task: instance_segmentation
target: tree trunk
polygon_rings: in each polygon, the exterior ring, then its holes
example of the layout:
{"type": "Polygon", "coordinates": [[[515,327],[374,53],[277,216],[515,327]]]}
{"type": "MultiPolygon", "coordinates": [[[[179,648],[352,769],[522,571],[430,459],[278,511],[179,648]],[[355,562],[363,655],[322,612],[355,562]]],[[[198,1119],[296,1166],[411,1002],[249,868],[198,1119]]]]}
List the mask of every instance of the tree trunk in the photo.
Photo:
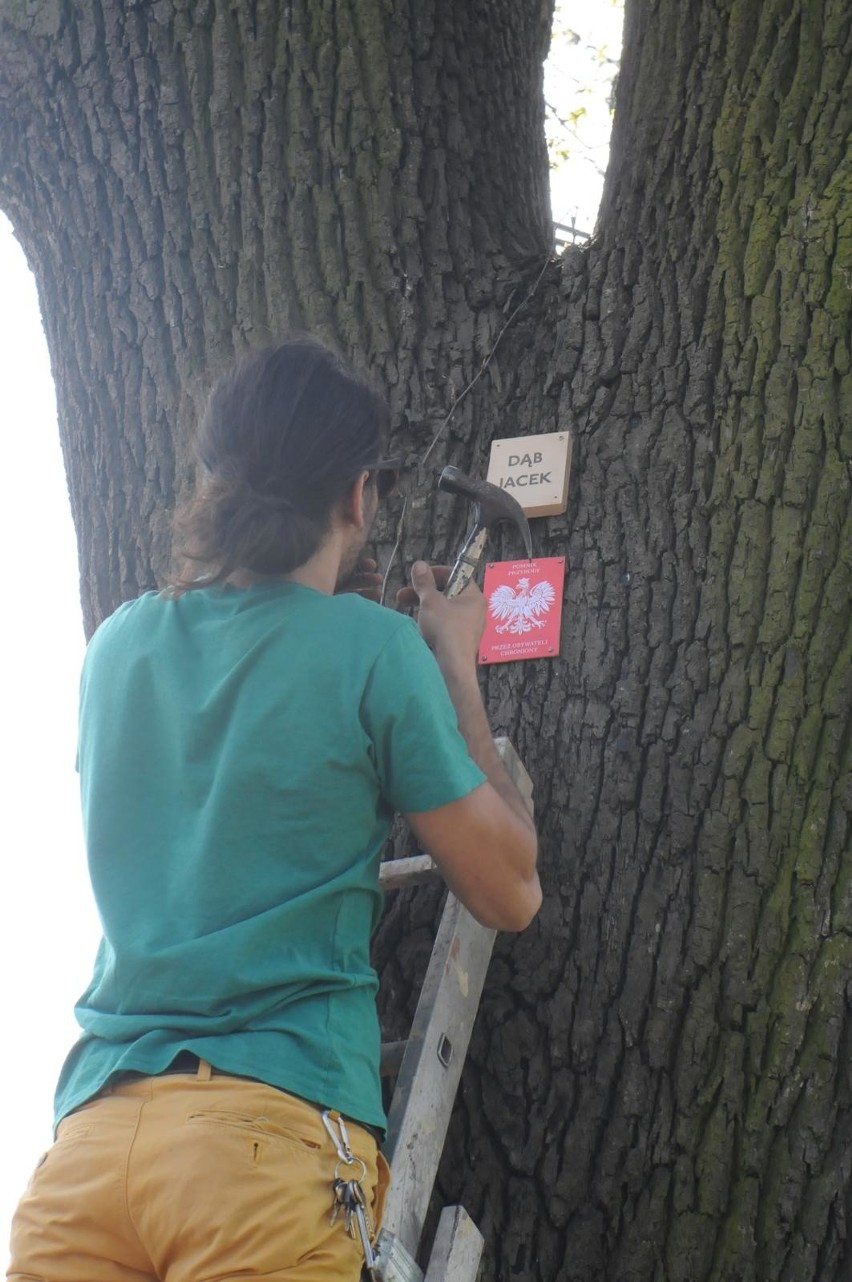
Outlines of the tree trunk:
{"type": "MultiPolygon", "coordinates": [[[[546,3],[355,0],[286,6],[262,2],[6,5],[0,29],[0,193],[40,283],[77,530],[87,628],[161,574],[169,556],[164,515],[189,477],[187,441],[209,373],[248,343],[296,326],[331,340],[390,389],[397,446],[422,465],[376,535],[381,558],[401,539],[392,580],[414,556],[448,557],[465,518],[434,497],[434,470],[447,461],[481,473],[492,437],[571,428],[576,444],[569,512],[534,524],[535,553],[569,557],[560,659],[490,668],[484,680],[495,729],[510,735],[535,781],[546,905],[528,932],[499,940],[439,1180],[442,1200],[463,1202],[487,1236],[486,1282],[842,1282],[850,1268],[852,857],[850,853],[850,481],[840,406],[850,404],[849,66],[851,17],[844,0],[636,0],[628,7],[612,157],[597,235],[591,246],[551,260],[540,82],[549,16],[546,3]]],[[[422,891],[392,902],[377,943],[388,1033],[402,1034],[429,946],[435,903],[422,891]]]]}

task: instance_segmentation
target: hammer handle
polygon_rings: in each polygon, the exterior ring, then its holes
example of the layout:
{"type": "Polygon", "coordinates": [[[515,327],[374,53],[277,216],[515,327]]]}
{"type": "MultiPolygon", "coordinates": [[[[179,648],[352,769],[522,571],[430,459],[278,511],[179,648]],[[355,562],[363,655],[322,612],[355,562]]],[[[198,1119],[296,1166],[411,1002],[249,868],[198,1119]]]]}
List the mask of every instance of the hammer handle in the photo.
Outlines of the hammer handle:
{"type": "Polygon", "coordinates": [[[475,527],[462,549],[452,569],[445,592],[445,598],[450,599],[460,594],[468,584],[476,571],[483,554],[488,532],[486,527],[475,527]]]}

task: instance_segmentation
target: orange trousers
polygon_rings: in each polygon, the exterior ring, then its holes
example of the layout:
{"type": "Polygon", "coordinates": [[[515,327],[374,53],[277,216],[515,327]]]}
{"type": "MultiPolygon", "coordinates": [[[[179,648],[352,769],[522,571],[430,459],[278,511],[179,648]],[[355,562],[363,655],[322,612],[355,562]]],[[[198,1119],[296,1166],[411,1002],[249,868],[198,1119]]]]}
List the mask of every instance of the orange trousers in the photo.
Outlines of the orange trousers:
{"type": "MultiPolygon", "coordinates": [[[[197,1074],[134,1078],[107,1089],[61,1122],[55,1143],[38,1166],[13,1220],[9,1280],[24,1282],[219,1282],[256,1277],[274,1282],[358,1282],[364,1260],[360,1239],[347,1233],[343,1214],[330,1224],[337,1154],[316,1107],[278,1090],[247,1079],[214,1074],[203,1060],[197,1074]]],[[[351,1147],[368,1169],[362,1185],[376,1230],[389,1180],[388,1167],[370,1131],[347,1122],[351,1147]]]]}

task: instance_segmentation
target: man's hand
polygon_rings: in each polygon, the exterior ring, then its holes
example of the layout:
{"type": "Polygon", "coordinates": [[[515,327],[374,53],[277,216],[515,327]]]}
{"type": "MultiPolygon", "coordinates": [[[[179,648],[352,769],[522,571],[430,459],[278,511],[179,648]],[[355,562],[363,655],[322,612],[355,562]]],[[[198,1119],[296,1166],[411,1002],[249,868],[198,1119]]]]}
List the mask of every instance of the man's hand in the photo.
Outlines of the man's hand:
{"type": "Polygon", "coordinates": [[[335,594],[347,592],[353,592],[380,604],[383,576],[377,572],[377,563],[373,558],[363,557],[358,560],[353,571],[337,584],[335,594]]]}
{"type": "Polygon", "coordinates": [[[485,623],[486,612],[484,597],[473,581],[456,597],[449,601],[440,590],[446,586],[450,572],[449,566],[429,567],[424,561],[414,562],[411,572],[412,587],[401,589],[397,595],[398,608],[418,607],[417,617],[421,633],[442,666],[460,661],[463,665],[476,665],[479,644],[485,623]]]}
{"type": "Polygon", "coordinates": [[[541,904],[541,890],[536,871],[537,838],[528,810],[496,751],[479,689],[476,668],[478,648],[485,621],[486,608],[482,593],[473,581],[456,597],[449,600],[438,590],[448,583],[450,568],[416,561],[411,570],[412,586],[399,590],[396,604],[401,608],[417,607],[420,630],[441,668],[469,753],[487,777],[488,781],[458,800],[431,811],[407,813],[406,818],[424,849],[428,850],[439,865],[451,889],[481,923],[500,929],[523,930],[541,904]]]}

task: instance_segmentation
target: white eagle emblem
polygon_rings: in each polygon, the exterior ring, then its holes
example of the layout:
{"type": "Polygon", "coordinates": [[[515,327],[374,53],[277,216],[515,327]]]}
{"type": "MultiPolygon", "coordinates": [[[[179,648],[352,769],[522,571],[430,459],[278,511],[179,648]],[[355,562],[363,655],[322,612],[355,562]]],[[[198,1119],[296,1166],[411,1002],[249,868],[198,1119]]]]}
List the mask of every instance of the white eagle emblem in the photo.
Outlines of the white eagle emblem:
{"type": "Polygon", "coordinates": [[[535,628],[544,628],[546,620],[537,616],[548,613],[556,597],[555,588],[546,580],[541,580],[530,591],[530,580],[523,576],[517,582],[518,592],[507,584],[502,584],[493,591],[488,599],[491,616],[504,621],[495,628],[497,633],[525,634],[535,628]]]}

